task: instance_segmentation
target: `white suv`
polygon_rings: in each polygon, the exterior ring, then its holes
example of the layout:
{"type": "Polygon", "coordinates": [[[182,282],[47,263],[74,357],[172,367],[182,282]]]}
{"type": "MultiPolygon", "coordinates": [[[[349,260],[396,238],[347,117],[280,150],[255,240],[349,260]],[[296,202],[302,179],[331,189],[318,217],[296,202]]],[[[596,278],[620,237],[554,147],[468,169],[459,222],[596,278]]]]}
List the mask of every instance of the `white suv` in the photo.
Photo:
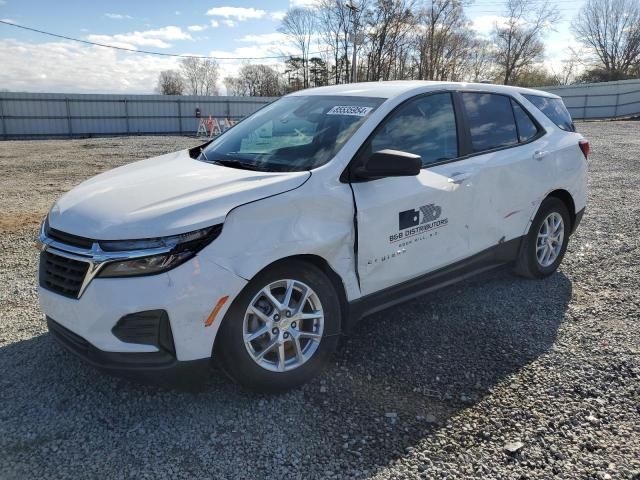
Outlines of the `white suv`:
{"type": "Polygon", "coordinates": [[[123,166],[82,183],[57,201],[42,226],[38,297],[52,334],[68,348],[97,366],[117,370],[156,370],[188,365],[214,358],[233,379],[247,387],[260,390],[281,390],[301,384],[317,373],[335,349],[340,335],[362,316],[502,264],[510,264],[525,277],[545,277],[557,269],[585,208],[588,143],[577,133],[560,97],[545,92],[493,85],[412,81],[341,85],[297,92],[266,106],[208,144],[123,166]]]}

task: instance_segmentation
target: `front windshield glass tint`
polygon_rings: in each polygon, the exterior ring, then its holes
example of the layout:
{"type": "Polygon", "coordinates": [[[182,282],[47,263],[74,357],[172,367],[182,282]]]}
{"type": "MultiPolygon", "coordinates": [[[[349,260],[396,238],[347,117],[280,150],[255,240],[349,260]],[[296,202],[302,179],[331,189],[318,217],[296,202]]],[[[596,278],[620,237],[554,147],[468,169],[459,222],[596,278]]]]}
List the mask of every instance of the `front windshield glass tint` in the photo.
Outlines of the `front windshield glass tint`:
{"type": "Polygon", "coordinates": [[[286,96],[260,110],[222,135],[208,146],[198,158],[205,161],[219,163],[230,167],[269,171],[300,171],[313,169],[326,163],[334,156],[365,120],[384,100],[380,98],[345,96],[314,96],[286,96]]]}

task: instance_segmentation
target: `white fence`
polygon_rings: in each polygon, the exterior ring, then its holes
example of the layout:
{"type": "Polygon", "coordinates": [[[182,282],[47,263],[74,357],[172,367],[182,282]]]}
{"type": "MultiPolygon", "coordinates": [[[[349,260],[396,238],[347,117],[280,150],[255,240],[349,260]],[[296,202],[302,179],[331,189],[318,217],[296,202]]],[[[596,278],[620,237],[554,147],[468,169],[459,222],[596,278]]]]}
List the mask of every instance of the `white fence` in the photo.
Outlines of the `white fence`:
{"type": "Polygon", "coordinates": [[[625,118],[640,116],[640,79],[575,85],[557,87],[544,87],[540,89],[561,96],[571,115],[574,120],[607,119],[625,118]]]}
{"type": "Polygon", "coordinates": [[[202,118],[206,118],[210,115],[215,118],[238,120],[250,114],[276,98],[274,97],[185,96],[142,95],[62,94],[0,92],[0,138],[7,139],[49,137],[75,137],[150,134],[195,134],[199,120],[195,117],[196,108],[200,109],[202,118]]]}

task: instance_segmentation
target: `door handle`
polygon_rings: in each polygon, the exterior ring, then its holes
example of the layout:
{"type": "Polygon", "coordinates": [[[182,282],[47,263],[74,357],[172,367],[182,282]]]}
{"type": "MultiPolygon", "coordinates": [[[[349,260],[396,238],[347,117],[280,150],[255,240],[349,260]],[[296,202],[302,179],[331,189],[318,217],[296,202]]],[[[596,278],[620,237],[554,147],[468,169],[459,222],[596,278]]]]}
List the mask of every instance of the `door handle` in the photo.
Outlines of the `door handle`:
{"type": "Polygon", "coordinates": [[[539,161],[543,160],[547,156],[549,152],[547,151],[535,151],[533,155],[533,157],[534,159],[539,161]]]}
{"type": "Polygon", "coordinates": [[[471,176],[471,172],[456,172],[451,175],[451,177],[447,180],[449,183],[453,183],[458,184],[462,182],[471,176]]]}

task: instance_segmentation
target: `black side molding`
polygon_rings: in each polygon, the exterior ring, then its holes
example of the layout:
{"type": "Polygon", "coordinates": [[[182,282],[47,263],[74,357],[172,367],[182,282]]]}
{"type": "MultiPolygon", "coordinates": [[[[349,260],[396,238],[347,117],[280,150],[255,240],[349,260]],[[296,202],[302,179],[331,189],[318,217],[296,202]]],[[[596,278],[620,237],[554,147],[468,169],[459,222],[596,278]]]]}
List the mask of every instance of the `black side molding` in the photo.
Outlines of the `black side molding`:
{"type": "Polygon", "coordinates": [[[377,292],[365,296],[350,303],[348,319],[345,330],[347,332],[364,316],[383,310],[397,304],[455,283],[470,277],[516,260],[524,236],[507,241],[503,241],[494,246],[468,258],[427,274],[377,292]]]}

